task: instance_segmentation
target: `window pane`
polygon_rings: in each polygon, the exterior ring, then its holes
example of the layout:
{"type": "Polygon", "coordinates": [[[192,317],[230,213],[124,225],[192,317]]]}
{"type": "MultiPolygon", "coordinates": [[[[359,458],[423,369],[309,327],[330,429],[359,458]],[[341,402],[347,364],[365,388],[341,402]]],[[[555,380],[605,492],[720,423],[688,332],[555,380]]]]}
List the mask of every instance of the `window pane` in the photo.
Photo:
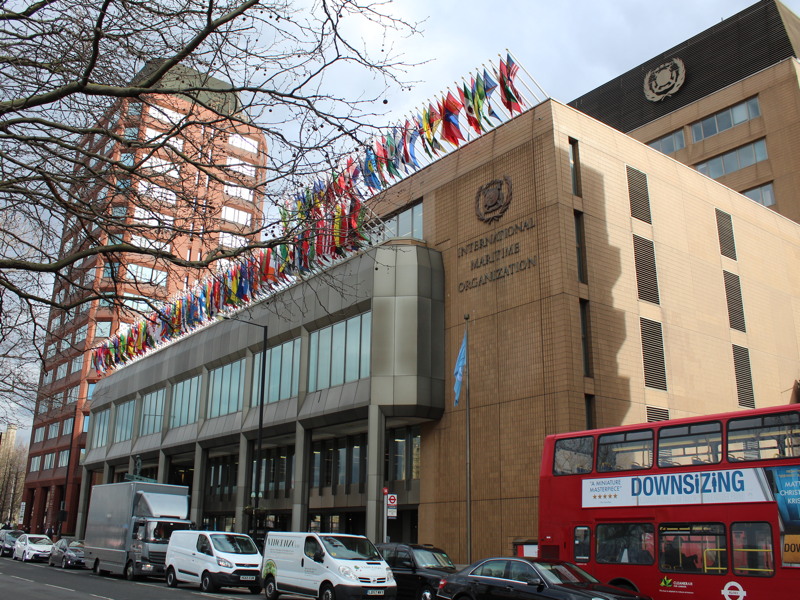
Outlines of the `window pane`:
{"type": "Polygon", "coordinates": [[[735,125],[748,121],[748,113],[746,104],[745,103],[734,106],[732,109],[732,118],[735,125]]]}
{"type": "Polygon", "coordinates": [[[747,103],[749,118],[753,119],[761,115],[760,108],[757,96],[748,100],[747,103]]]}
{"type": "Polygon", "coordinates": [[[598,451],[597,468],[598,472],[620,471],[647,468],[652,467],[653,449],[653,432],[649,430],[638,431],[600,436],[598,440],[598,451]]]}
{"type": "Polygon", "coordinates": [[[360,317],[356,317],[348,320],[346,323],[347,330],[346,335],[346,340],[344,348],[345,356],[345,381],[349,382],[359,379],[360,367],[359,347],[360,343],[360,317]]]}
{"type": "MultiPolygon", "coordinates": [[[[737,152],[739,159],[739,168],[744,168],[753,164],[756,162],[755,158],[754,147],[748,144],[748,145],[740,148],[737,152]]],[[[726,167],[726,172],[730,172],[727,169],[726,167]]]]}
{"type": "Polygon", "coordinates": [[[292,362],[294,346],[293,340],[282,344],[281,348],[281,352],[280,391],[280,398],[283,399],[291,397],[292,383],[292,362]]]}
{"type": "Polygon", "coordinates": [[[675,132],[675,151],[680,150],[684,148],[685,144],[684,132],[682,129],[675,132]]]}
{"type": "Polygon", "coordinates": [[[338,322],[332,328],[332,344],[331,367],[331,379],[330,383],[331,387],[341,385],[344,381],[344,351],[346,328],[345,322],[338,322]]]}
{"type": "Polygon", "coordinates": [[[291,396],[297,396],[299,388],[299,375],[300,353],[301,347],[300,338],[295,339],[293,344],[292,367],[292,377],[291,396]]]}
{"type": "Polygon", "coordinates": [[[734,523],[731,527],[732,564],[734,573],[741,576],[757,576],[766,577],[774,575],[774,561],[771,530],[769,523],[754,523],[734,523]]]}
{"type": "Polygon", "coordinates": [[[703,139],[702,128],[701,123],[696,123],[692,125],[692,132],[693,142],[697,142],[703,139]]]}
{"type": "Polygon", "coordinates": [[[666,154],[669,154],[675,152],[674,142],[672,136],[667,136],[661,140],[661,151],[666,154]]]}
{"type": "Polygon", "coordinates": [[[725,526],[721,523],[666,523],[659,525],[659,568],[665,572],[685,572],[711,574],[720,574],[727,572],[727,544],[725,532],[725,526]]]}
{"type": "Polygon", "coordinates": [[[707,162],[708,176],[715,179],[721,177],[724,173],[722,161],[722,157],[717,157],[707,162]]]}
{"type": "Polygon", "coordinates": [[[716,120],[714,116],[713,116],[706,119],[701,122],[702,127],[703,137],[708,137],[717,133],[716,120]]]}
{"type": "Polygon", "coordinates": [[[723,170],[726,174],[734,172],[738,170],[739,168],[738,151],[726,153],[722,158],[723,164],[723,170]]]}
{"type": "Polygon", "coordinates": [[[717,125],[719,131],[723,131],[729,129],[733,126],[732,118],[730,110],[726,110],[717,114],[717,125]]]}
{"type": "Polygon", "coordinates": [[[412,222],[411,213],[408,209],[398,215],[398,237],[412,237],[412,222]]]}
{"type": "Polygon", "coordinates": [[[317,389],[322,389],[330,387],[330,383],[331,375],[330,371],[331,351],[331,335],[332,331],[329,326],[319,332],[319,357],[317,381],[318,384],[317,389]]]}
{"type": "Polygon", "coordinates": [[[281,362],[281,351],[280,347],[270,349],[269,354],[268,396],[268,403],[276,402],[279,400],[280,386],[281,362]]]}
{"type": "Polygon", "coordinates": [[[572,474],[587,473],[592,470],[593,458],[593,446],[594,444],[593,437],[569,438],[557,440],[555,444],[553,472],[556,475],[567,475],[572,474]]]}
{"type": "Polygon", "coordinates": [[[596,559],[598,563],[652,564],[654,560],[654,526],[650,523],[615,523],[613,524],[598,524],[596,530],[596,559]]]}
{"type": "Polygon", "coordinates": [[[361,334],[360,351],[361,355],[360,378],[366,378],[370,376],[371,354],[371,313],[366,313],[361,316],[361,334]]]}
{"type": "Polygon", "coordinates": [[[755,142],[754,144],[756,161],[762,161],[767,159],[767,150],[765,140],[762,139],[755,142]]]}
{"type": "Polygon", "coordinates": [[[319,347],[319,332],[312,332],[309,337],[309,358],[308,371],[309,375],[308,386],[308,391],[312,392],[317,390],[317,371],[319,347]]]}

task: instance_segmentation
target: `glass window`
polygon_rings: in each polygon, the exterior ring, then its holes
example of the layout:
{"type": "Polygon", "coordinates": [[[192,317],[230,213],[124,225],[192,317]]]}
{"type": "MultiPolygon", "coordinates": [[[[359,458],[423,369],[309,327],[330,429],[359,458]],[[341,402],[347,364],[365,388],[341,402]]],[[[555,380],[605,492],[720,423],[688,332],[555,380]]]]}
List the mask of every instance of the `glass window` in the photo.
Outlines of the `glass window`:
{"type": "Polygon", "coordinates": [[[670,154],[682,149],[685,147],[685,141],[683,129],[680,129],[658,139],[654,140],[647,145],[665,154],[670,154]]]}
{"type": "Polygon", "coordinates": [[[574,537],[573,560],[576,562],[588,562],[590,559],[591,537],[591,528],[584,526],[579,526],[574,529],[574,537]]]}
{"type": "Polygon", "coordinates": [[[688,425],[665,427],[660,430],[658,436],[658,467],[666,467],[720,463],[722,456],[722,427],[720,422],[711,422],[688,425]]]}
{"type": "Polygon", "coordinates": [[[800,457],[800,414],[788,412],[756,417],[747,417],[729,420],[727,439],[728,443],[727,454],[729,461],[745,461],[778,458],[800,457]]]}
{"type": "Polygon", "coordinates": [[[70,451],[68,450],[64,450],[59,453],[58,467],[66,467],[69,465],[69,461],[70,451]]]}
{"type": "Polygon", "coordinates": [[[366,313],[362,315],[361,326],[361,338],[360,351],[361,355],[360,378],[366,378],[370,376],[371,354],[371,313],[366,313]]]}
{"type": "Polygon", "coordinates": [[[214,369],[209,372],[209,387],[210,393],[208,401],[208,417],[212,418],[240,411],[242,406],[242,402],[244,383],[244,358],[214,369]]]}
{"type": "Polygon", "coordinates": [[[31,458],[30,465],[30,469],[28,469],[32,472],[35,472],[40,470],[41,462],[41,456],[35,456],[31,458]]]}
{"type": "Polygon", "coordinates": [[[696,123],[691,126],[693,141],[697,142],[752,119],[760,116],[760,109],[757,97],[754,97],[732,107],[727,108],[696,123]]]}
{"type": "Polygon", "coordinates": [[[109,337],[111,332],[111,321],[98,321],[95,325],[94,338],[102,338],[109,337]]]}
{"type": "Polygon", "coordinates": [[[596,530],[596,559],[598,563],[654,564],[654,548],[655,540],[653,523],[610,523],[608,524],[598,524],[596,530]]]}
{"type": "Polygon", "coordinates": [[[279,398],[280,385],[281,363],[282,355],[281,348],[277,347],[270,350],[268,354],[269,366],[267,389],[269,402],[276,402],[279,398]]]}
{"type": "Polygon", "coordinates": [[[721,523],[666,523],[659,525],[659,568],[666,572],[683,572],[713,574],[725,573],[727,569],[727,544],[725,532],[725,526],[721,523]]]}
{"type": "Polygon", "coordinates": [[[143,396],[142,401],[141,427],[140,436],[149,435],[161,431],[163,416],[163,410],[166,388],[152,392],[143,396]]]}
{"type": "Polygon", "coordinates": [[[68,435],[73,432],[74,422],[74,418],[69,418],[64,421],[62,427],[62,435],[68,435]]]}
{"type": "Polygon", "coordinates": [[[314,391],[320,388],[317,382],[319,347],[319,331],[314,331],[309,336],[309,347],[308,370],[309,374],[308,379],[308,391],[314,391]]]}
{"type": "Polygon", "coordinates": [[[59,427],[60,423],[56,422],[48,425],[48,433],[47,438],[50,439],[58,437],[59,433],[59,427]]]}
{"type": "Polygon", "coordinates": [[[36,427],[38,428],[34,429],[33,440],[34,443],[42,442],[44,440],[45,428],[43,427],[36,427]]]}
{"type": "Polygon", "coordinates": [[[747,144],[725,154],[711,159],[703,163],[697,164],[695,168],[700,172],[712,178],[718,178],[722,176],[750,166],[756,163],[767,159],[766,142],[762,139],[750,144],[747,144]]]}
{"type": "Polygon", "coordinates": [[[594,451],[594,441],[592,437],[586,436],[587,437],[569,438],[560,439],[555,442],[553,473],[556,475],[566,475],[588,473],[592,470],[594,451]]]}
{"type": "Polygon", "coordinates": [[[771,206],[775,204],[775,199],[772,181],[761,186],[742,192],[743,195],[765,206],[771,206]]]}
{"type": "Polygon", "coordinates": [[[133,423],[135,406],[135,402],[132,400],[119,405],[116,411],[114,429],[114,436],[113,440],[115,443],[131,439],[133,432],[133,423]]]}
{"type": "Polygon", "coordinates": [[[749,522],[731,524],[731,533],[732,566],[735,574],[741,576],[767,577],[774,575],[774,556],[773,552],[771,528],[769,523],[749,522]]]}
{"type": "Polygon", "coordinates": [[[344,377],[346,381],[354,381],[360,378],[360,359],[359,355],[360,339],[360,329],[361,319],[349,319],[346,324],[346,339],[343,347],[343,351],[345,362],[345,372],[344,377]]]}
{"type": "Polygon", "coordinates": [[[493,559],[485,562],[478,566],[470,575],[485,577],[504,578],[506,566],[508,561],[504,559],[493,559]]]}
{"type": "Polygon", "coordinates": [[[345,337],[346,329],[346,322],[342,321],[333,325],[332,330],[332,341],[331,368],[331,387],[342,385],[344,382],[344,362],[345,354],[344,350],[346,341],[345,337]]]}
{"type": "MultiPolygon", "coordinates": [[[[106,445],[108,440],[108,429],[110,409],[106,409],[98,412],[93,420],[91,447],[92,449],[102,447],[106,445]]],[[[85,427],[88,426],[88,422],[84,422],[85,427]]]]}
{"type": "Polygon", "coordinates": [[[598,438],[597,472],[621,471],[648,468],[652,467],[653,461],[654,440],[652,430],[640,430],[629,432],[603,435],[598,438]]]}
{"type": "Polygon", "coordinates": [[[281,356],[280,387],[279,398],[282,399],[291,397],[293,378],[293,370],[294,340],[289,342],[282,344],[279,349],[281,356]]]}
{"type": "Polygon", "coordinates": [[[322,389],[330,387],[331,376],[330,369],[332,327],[327,327],[320,331],[319,340],[319,346],[318,369],[317,377],[318,389],[322,389]]]}

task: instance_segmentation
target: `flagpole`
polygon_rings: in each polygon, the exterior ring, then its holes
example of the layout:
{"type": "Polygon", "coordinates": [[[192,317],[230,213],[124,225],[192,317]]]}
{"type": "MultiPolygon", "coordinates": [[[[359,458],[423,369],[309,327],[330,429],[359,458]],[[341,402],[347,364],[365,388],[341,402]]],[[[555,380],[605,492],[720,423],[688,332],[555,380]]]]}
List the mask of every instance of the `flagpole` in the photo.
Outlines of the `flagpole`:
{"type": "Polygon", "coordinates": [[[469,318],[469,314],[465,314],[465,339],[467,342],[466,363],[465,400],[465,416],[466,422],[465,426],[466,450],[465,454],[466,460],[466,528],[467,563],[472,564],[472,521],[471,498],[471,475],[470,434],[470,404],[469,371],[468,334],[469,318]]]}
{"type": "MultiPolygon", "coordinates": [[[[515,62],[520,68],[525,73],[541,92],[544,96],[546,100],[549,96],[547,93],[534,77],[530,74],[518,60],[516,56],[510,52],[510,50],[506,49],[508,55],[511,55],[515,62]]],[[[541,102],[538,98],[536,94],[526,85],[526,86],[531,92],[536,97],[537,101],[541,102]]]]}

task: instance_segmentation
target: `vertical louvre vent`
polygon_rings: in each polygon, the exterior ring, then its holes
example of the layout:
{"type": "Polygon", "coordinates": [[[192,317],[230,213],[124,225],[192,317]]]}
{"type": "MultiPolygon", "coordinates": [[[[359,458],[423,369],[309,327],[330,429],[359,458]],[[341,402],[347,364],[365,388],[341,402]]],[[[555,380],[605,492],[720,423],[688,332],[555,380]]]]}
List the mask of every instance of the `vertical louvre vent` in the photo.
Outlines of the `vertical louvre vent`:
{"type": "Polygon", "coordinates": [[[638,292],[639,299],[657,304],[660,302],[659,295],[657,274],[653,241],[634,235],[633,239],[638,292]]]}
{"type": "Polygon", "coordinates": [[[743,307],[743,303],[739,276],[723,270],[730,327],[739,331],[746,332],[745,317],[743,307]]]}
{"type": "Polygon", "coordinates": [[[733,353],[736,383],[737,387],[738,405],[742,408],[755,408],[755,404],[750,361],[748,349],[733,344],[733,353]]]}
{"type": "Polygon", "coordinates": [[[716,215],[718,234],[721,254],[736,261],[736,252],[734,235],[731,215],[716,208],[716,215]]]}
{"type": "Polygon", "coordinates": [[[669,409],[657,407],[650,406],[646,406],[647,422],[655,422],[660,421],[669,420],[670,416],[669,413],[669,409]]]}
{"type": "Polygon", "coordinates": [[[648,187],[646,174],[627,165],[627,177],[631,210],[631,216],[647,223],[652,223],[651,218],[648,187]]]}
{"type": "Polygon", "coordinates": [[[644,318],[640,318],[642,342],[643,362],[646,387],[663,390],[667,389],[665,361],[661,323],[644,318]]]}

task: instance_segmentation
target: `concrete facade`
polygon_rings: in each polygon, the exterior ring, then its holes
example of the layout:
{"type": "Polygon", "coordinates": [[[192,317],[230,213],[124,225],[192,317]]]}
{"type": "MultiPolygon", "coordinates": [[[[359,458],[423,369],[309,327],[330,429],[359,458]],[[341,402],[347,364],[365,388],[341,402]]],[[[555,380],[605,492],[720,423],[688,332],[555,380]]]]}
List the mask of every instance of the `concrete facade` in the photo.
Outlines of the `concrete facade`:
{"type": "MultiPolygon", "coordinates": [[[[457,563],[473,557],[510,553],[515,544],[536,539],[539,460],[545,434],[787,403],[800,367],[800,226],[638,141],[571,108],[550,99],[389,188],[370,201],[377,214],[390,215],[422,202],[424,243],[395,241],[368,250],[236,316],[269,327],[269,345],[301,339],[298,395],[267,405],[263,414],[265,448],[292,448],[292,484],[268,492],[264,510],[283,519],[275,527],[313,529],[310,513],[335,513],[336,519],[322,524],[382,538],[381,491],[398,491],[400,519],[388,526],[392,538],[431,543],[446,549],[457,563]],[[369,377],[308,393],[308,337],[321,328],[369,311],[372,321],[369,377]],[[346,463],[360,442],[336,443],[362,435],[369,455],[358,489],[317,482],[312,463],[318,449],[346,463]],[[465,315],[469,315],[469,382],[458,407],[453,404],[453,369],[465,329],[465,315]],[[418,451],[402,447],[415,466],[397,480],[399,430],[418,427],[418,451]],[[470,415],[470,503],[466,495],[465,430],[467,410],[470,415]],[[472,533],[469,549],[465,534],[468,517],[472,533]]],[[[132,457],[139,453],[160,481],[178,483],[169,465],[184,465],[191,477],[193,518],[207,523],[211,512],[225,513],[232,528],[248,530],[246,490],[252,489],[252,453],[258,430],[258,411],[250,408],[169,431],[166,408],[160,435],[92,448],[86,455],[81,511],[84,515],[90,482],[110,482],[132,470],[132,457]],[[224,457],[235,471],[235,488],[223,502],[207,493],[214,457],[224,457]]],[[[112,373],[97,385],[92,414],[199,373],[245,356],[245,404],[262,333],[257,328],[225,322],[212,325],[112,373]]],[[[204,387],[200,403],[215,401],[204,387]]]]}

